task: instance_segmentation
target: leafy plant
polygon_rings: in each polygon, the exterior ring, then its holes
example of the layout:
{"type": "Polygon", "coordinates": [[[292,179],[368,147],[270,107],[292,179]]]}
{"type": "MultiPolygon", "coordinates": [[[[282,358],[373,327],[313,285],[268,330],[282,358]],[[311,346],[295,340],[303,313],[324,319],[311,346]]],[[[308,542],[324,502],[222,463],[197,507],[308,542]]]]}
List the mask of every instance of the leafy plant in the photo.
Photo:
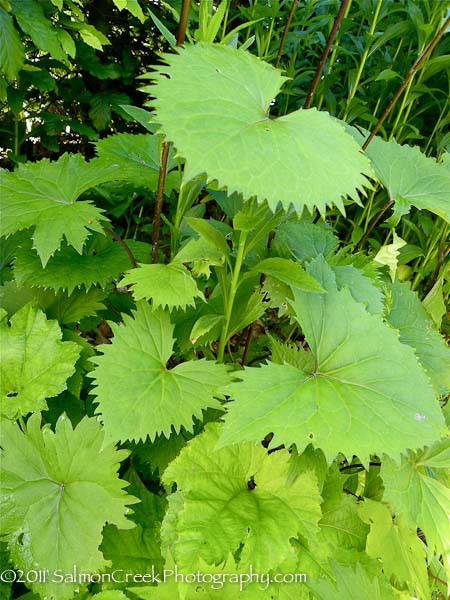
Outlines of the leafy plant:
{"type": "Polygon", "coordinates": [[[111,19],[95,17],[94,2],[0,2],[0,59],[8,113],[14,115],[14,148],[0,177],[2,188],[1,236],[2,427],[2,598],[133,600],[137,598],[311,599],[412,598],[439,600],[446,596],[450,573],[448,404],[450,363],[446,309],[449,293],[448,203],[449,163],[442,132],[447,119],[440,93],[448,43],[443,9],[425,2],[344,2],[337,17],[325,0],[314,3],[258,2],[245,7],[226,2],[162,2],[149,7],[132,0],[101,0],[111,19]],[[37,111],[48,124],[48,101],[58,86],[58,106],[64,106],[64,73],[69,73],[67,99],[90,78],[122,82],[122,89],[101,88],[86,96],[90,125],[62,109],[55,121],[82,127],[96,149],[52,146],[57,159],[23,160],[19,132],[32,101],[27,76],[39,69],[41,102],[37,111]],[[110,31],[137,38],[149,28],[159,36],[157,46],[172,49],[146,77],[147,109],[130,103],[136,88],[129,78],[144,68],[104,56],[110,31]],[[429,111],[436,123],[421,134],[417,97],[428,98],[438,98],[429,111]],[[402,35],[417,32],[416,64],[403,57],[402,35]],[[192,585],[163,574],[176,571],[206,576],[192,585]],[[97,136],[110,125],[114,109],[122,115],[111,135],[97,136]],[[248,577],[251,571],[266,575],[267,586],[248,577]],[[322,60],[317,53],[317,39],[326,49],[322,60]],[[405,96],[395,101],[394,82],[405,96]],[[285,76],[271,62],[284,65],[285,76]]]}

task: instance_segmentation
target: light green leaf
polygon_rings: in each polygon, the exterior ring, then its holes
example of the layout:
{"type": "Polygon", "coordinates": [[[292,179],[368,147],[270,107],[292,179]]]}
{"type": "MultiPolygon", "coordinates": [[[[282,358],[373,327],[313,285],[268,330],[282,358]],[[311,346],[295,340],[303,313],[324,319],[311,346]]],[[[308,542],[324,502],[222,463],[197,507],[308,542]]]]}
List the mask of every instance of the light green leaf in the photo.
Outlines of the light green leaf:
{"type": "Polygon", "coordinates": [[[383,245],[377,253],[373,260],[383,265],[388,266],[391,280],[394,281],[396,274],[398,262],[399,250],[406,245],[406,242],[398,236],[394,229],[393,234],[393,243],[383,245]]]}
{"type": "Polygon", "coordinates": [[[146,19],[139,4],[138,0],[113,0],[114,3],[119,10],[123,10],[125,8],[134,16],[139,19],[141,23],[144,23],[146,19]]]}
{"type": "MultiPolygon", "coordinates": [[[[100,284],[104,289],[108,283],[119,278],[130,266],[130,258],[121,244],[105,236],[94,235],[89,238],[81,253],[77,251],[63,242],[60,249],[49,260],[45,268],[43,268],[40,259],[29,243],[24,243],[15,251],[14,276],[19,286],[37,286],[57,290],[67,290],[69,296],[77,288],[88,290],[94,285],[100,284]]],[[[126,240],[127,245],[136,260],[144,262],[150,260],[151,248],[149,244],[132,240],[126,240]]]]}
{"type": "Polygon", "coordinates": [[[157,127],[153,119],[153,113],[144,109],[135,106],[129,105],[121,105],[120,108],[128,115],[134,120],[141,125],[151,133],[154,133],[157,127]]]}
{"type": "Polygon", "coordinates": [[[269,275],[290,286],[307,292],[319,293],[324,291],[322,287],[317,280],[309,274],[297,263],[291,260],[282,258],[275,257],[265,259],[261,261],[253,267],[252,271],[269,275]]]}
{"type": "Polygon", "coordinates": [[[168,438],[173,431],[178,432],[183,425],[187,430],[192,430],[193,416],[202,419],[202,410],[210,407],[221,408],[220,402],[213,397],[229,380],[225,367],[208,360],[196,360],[179,364],[169,369],[167,364],[172,354],[174,326],[170,322],[169,315],[161,310],[154,310],[146,302],[140,302],[133,318],[124,315],[124,326],[111,324],[114,335],[113,344],[100,347],[103,355],[91,360],[98,365],[92,375],[95,380],[97,398],[108,438],[114,440],[144,440],[149,436],[151,440],[162,433],[168,438]]]}
{"type": "MultiPolygon", "coordinates": [[[[425,156],[418,147],[414,147],[399,144],[393,140],[387,142],[376,136],[371,142],[365,152],[371,161],[377,177],[388,192],[390,199],[395,202],[395,213],[400,216],[407,213],[411,205],[419,209],[426,209],[436,214],[450,223],[450,205],[448,201],[448,191],[450,187],[450,172],[433,158],[425,156]]],[[[347,128],[361,144],[365,138],[354,128],[347,128]]]]}
{"type": "Polygon", "coordinates": [[[384,301],[383,294],[380,288],[376,286],[371,278],[366,276],[363,271],[350,264],[348,265],[337,265],[332,267],[336,278],[336,282],[339,289],[347,288],[350,292],[355,300],[365,305],[369,313],[382,315],[384,312],[384,301]]]}
{"type": "Polygon", "coordinates": [[[128,271],[120,283],[120,285],[131,285],[134,296],[136,300],[147,299],[151,299],[155,307],[168,307],[169,310],[179,307],[184,309],[189,305],[194,305],[196,297],[203,298],[203,295],[198,288],[195,281],[187,269],[181,265],[176,263],[163,264],[139,265],[138,268],[128,271]]]}
{"type": "Polygon", "coordinates": [[[211,272],[210,270],[211,266],[223,266],[225,262],[226,256],[206,239],[203,237],[198,238],[191,238],[176,255],[173,259],[172,263],[192,263],[192,271],[197,277],[204,276],[209,279],[211,272]]]}
{"type": "Polygon", "coordinates": [[[235,401],[229,404],[221,444],[261,440],[270,432],[274,433],[273,445],[284,444],[288,447],[295,443],[300,452],[310,443],[323,450],[329,462],[340,452],[349,457],[355,454],[367,465],[370,454],[388,454],[398,461],[402,451],[438,440],[444,429],[443,417],[428,378],[419,365],[411,348],[400,343],[395,333],[383,323],[378,316],[370,315],[361,304],[354,300],[347,289],[338,290],[332,270],[322,258],[312,262],[308,270],[328,292],[320,296],[294,290],[294,299],[291,303],[314,358],[314,369],[299,369],[290,365],[268,364],[260,368],[248,368],[238,375],[242,382],[229,385],[227,392],[235,401]],[[385,436],[386,427],[393,433],[385,436]]]}
{"type": "Polygon", "coordinates": [[[67,380],[75,370],[75,365],[80,353],[80,348],[74,343],[61,341],[62,333],[56,321],[48,321],[42,312],[28,304],[17,312],[11,319],[9,327],[5,319],[1,320],[2,343],[5,345],[0,366],[1,382],[2,414],[9,418],[13,418],[47,408],[46,398],[54,397],[65,389],[67,380]]]}
{"type": "Polygon", "coordinates": [[[364,598],[370,598],[370,600],[396,600],[399,598],[390,585],[387,579],[384,576],[372,577],[361,564],[357,562],[353,565],[349,566],[343,566],[333,563],[333,572],[335,580],[327,579],[322,578],[318,580],[310,582],[309,585],[313,592],[316,600],[360,600],[364,598]]]}
{"type": "Polygon", "coordinates": [[[0,38],[0,74],[4,74],[8,81],[12,81],[16,79],[18,73],[22,67],[24,62],[24,48],[22,44],[18,33],[14,25],[13,18],[8,14],[4,8],[0,6],[0,31],[2,32],[0,38]]]}
{"type": "Polygon", "coordinates": [[[192,344],[196,344],[198,340],[207,334],[210,334],[207,339],[210,340],[211,338],[211,332],[215,332],[217,338],[220,333],[220,330],[223,323],[224,317],[223,315],[213,314],[207,314],[201,316],[195,323],[191,331],[190,336],[190,340],[192,344]]]}
{"type": "Polygon", "coordinates": [[[384,573],[390,578],[392,583],[401,588],[406,584],[410,592],[420,598],[430,598],[428,579],[425,556],[425,546],[418,537],[415,529],[409,528],[405,522],[404,514],[400,513],[396,518],[392,519],[390,511],[385,504],[367,499],[360,505],[360,514],[362,519],[370,525],[370,532],[367,539],[366,551],[369,556],[382,561],[384,573]]]}
{"type": "Polygon", "coordinates": [[[386,319],[399,333],[401,342],[413,347],[419,360],[428,374],[435,388],[442,394],[448,393],[450,389],[450,349],[435,327],[433,322],[426,312],[416,293],[411,291],[408,283],[400,283],[397,279],[392,286],[392,295],[390,309],[386,319]]]}
{"type": "Polygon", "coordinates": [[[260,203],[266,200],[273,211],[280,202],[286,209],[292,204],[298,213],[306,206],[312,210],[316,205],[322,213],[328,204],[334,203],[343,211],[342,196],[349,195],[358,203],[357,189],[361,191],[367,182],[364,176],[372,173],[369,163],[340,124],[324,113],[314,110],[301,110],[276,119],[269,119],[269,107],[285,79],[276,69],[247,52],[229,47],[199,43],[179,50],[179,54],[163,55],[168,66],[157,67],[158,74],[148,76],[156,81],[156,85],[143,89],[156,98],[148,104],[156,108],[156,117],[169,141],[174,143],[180,155],[187,159],[185,170],[186,181],[205,171],[209,181],[218,180],[220,187],[227,186],[229,195],[238,190],[246,199],[255,195],[260,203]]]}
{"type": "Polygon", "coordinates": [[[22,30],[31,37],[36,47],[43,52],[47,52],[55,59],[67,64],[68,63],[67,56],[61,45],[58,36],[58,29],[45,15],[41,4],[35,0],[10,0],[12,14],[13,14],[22,30]]]}
{"type": "Polygon", "coordinates": [[[160,32],[173,48],[176,46],[176,38],[165,26],[151,10],[152,9],[148,8],[149,15],[156,26],[160,32]]]}
{"type": "Polygon", "coordinates": [[[227,256],[229,255],[229,247],[222,233],[212,226],[207,220],[190,217],[186,217],[184,220],[199,236],[207,241],[207,242],[227,256]]]}
{"type": "MultiPolygon", "coordinates": [[[[176,564],[191,568],[196,567],[201,558],[209,564],[218,564],[227,559],[230,552],[236,552],[242,544],[240,562],[247,565],[252,564],[255,571],[264,571],[278,566],[294,552],[289,540],[298,533],[309,537],[315,534],[320,516],[320,496],[315,475],[311,470],[303,473],[289,486],[285,484],[289,468],[289,452],[282,451],[269,455],[261,445],[241,444],[214,451],[220,430],[219,424],[209,424],[204,433],[190,441],[164,473],[163,481],[166,486],[177,483],[177,494],[181,494],[183,505],[175,515],[175,535],[172,551],[176,564]]],[[[166,518],[170,518],[170,508],[166,518]]]]}
{"type": "Polygon", "coordinates": [[[397,513],[402,514],[408,526],[415,530],[419,526],[426,538],[427,545],[433,553],[437,550],[438,557],[442,556],[448,579],[450,575],[450,491],[444,481],[439,481],[439,469],[450,470],[450,439],[446,438],[432,447],[416,453],[410,453],[408,457],[404,458],[400,467],[388,458],[383,459],[381,469],[381,475],[385,489],[384,499],[391,503],[397,513]]]}
{"type": "MultiPolygon", "coordinates": [[[[77,24],[76,28],[79,32],[82,39],[85,43],[99,51],[103,51],[103,45],[109,45],[110,43],[103,33],[102,33],[97,29],[93,26],[85,23],[81,24],[77,24]]],[[[72,23],[72,28],[74,25],[72,23]]]]}
{"type": "MultiPolygon", "coordinates": [[[[47,424],[40,430],[41,415],[37,414],[28,419],[26,433],[22,432],[17,425],[8,422],[2,424],[2,485],[3,511],[2,528],[7,537],[14,565],[25,572],[35,569],[48,569],[51,574],[58,570],[62,573],[72,573],[75,565],[78,573],[100,572],[107,564],[99,549],[104,525],[108,522],[124,529],[134,526],[124,515],[130,510],[127,506],[138,501],[132,496],[127,495],[123,488],[128,484],[117,477],[118,463],[126,458],[128,452],[103,446],[103,433],[100,424],[94,419],[86,418],[73,430],[69,419],[64,415],[59,418],[54,433],[47,424]]],[[[43,596],[72,599],[79,582],[65,584],[52,582],[51,577],[47,583],[33,583],[32,589],[43,596]]]]}
{"type": "Polygon", "coordinates": [[[433,286],[424,299],[422,303],[429,316],[432,318],[437,328],[440,328],[442,320],[446,313],[446,307],[443,296],[443,277],[440,277],[433,286]]]}
{"type": "Polygon", "coordinates": [[[34,227],[33,235],[34,247],[37,250],[44,268],[49,259],[60,246],[63,237],[81,254],[83,245],[87,238],[90,230],[102,232],[101,221],[107,221],[101,210],[88,201],[75,201],[82,193],[95,186],[121,177],[115,165],[106,166],[97,160],[86,163],[81,155],[65,154],[55,162],[44,159],[36,163],[21,164],[15,172],[0,171],[0,185],[2,189],[3,212],[0,227],[0,234],[6,236],[21,230],[34,227]]]}

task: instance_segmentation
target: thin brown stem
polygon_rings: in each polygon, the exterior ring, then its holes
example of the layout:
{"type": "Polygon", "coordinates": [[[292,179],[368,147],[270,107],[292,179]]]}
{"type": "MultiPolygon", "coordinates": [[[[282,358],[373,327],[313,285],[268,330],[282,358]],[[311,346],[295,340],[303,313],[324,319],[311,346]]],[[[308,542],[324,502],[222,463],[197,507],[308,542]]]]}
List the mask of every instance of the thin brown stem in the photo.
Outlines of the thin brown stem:
{"type": "Polygon", "coordinates": [[[324,49],[316,70],[316,72],[306,99],[304,106],[305,110],[310,107],[318,84],[330,49],[338,31],[341,22],[346,10],[349,0],[342,0],[340,8],[335,20],[333,27],[328,38],[324,49]]]}
{"type": "Polygon", "coordinates": [[[386,211],[394,204],[394,200],[389,200],[380,210],[373,218],[370,222],[366,231],[360,239],[354,248],[354,252],[357,252],[363,245],[371,233],[386,211]]]}
{"type": "Polygon", "coordinates": [[[108,227],[104,226],[103,225],[103,230],[107,233],[114,239],[121,244],[127,253],[133,268],[136,268],[137,264],[133,254],[126,242],[113,230],[108,227]]]}
{"type": "Polygon", "coordinates": [[[159,171],[158,184],[153,221],[152,244],[152,262],[157,264],[158,258],[158,252],[161,223],[161,213],[163,201],[164,186],[170,147],[170,142],[164,142],[162,150],[161,161],[159,171]]]}
{"type": "Polygon", "coordinates": [[[365,150],[378,132],[386,119],[389,115],[402,93],[409,83],[415,74],[422,66],[428,57],[434,49],[450,24],[450,17],[448,17],[431,42],[427,46],[415,62],[394,95],[394,96],[382,114],[368,138],[363,144],[362,149],[365,150]]]}
{"type": "Polygon", "coordinates": [[[436,576],[429,571],[427,571],[429,577],[435,580],[441,584],[445,586],[448,586],[448,583],[444,580],[436,576]]]}
{"type": "MultiPolygon", "coordinates": [[[[153,221],[152,244],[152,262],[157,264],[161,224],[161,214],[163,201],[164,189],[170,145],[170,142],[164,142],[162,150],[161,161],[159,171],[158,184],[156,198],[153,221]]],[[[185,37],[190,5],[190,0],[182,0],[182,6],[175,44],[179,47],[183,45],[185,37]]]]}
{"type": "Polygon", "coordinates": [[[293,0],[289,14],[285,25],[280,43],[275,63],[275,67],[278,67],[280,62],[284,45],[286,40],[287,35],[298,1],[299,0],[293,0]]]}
{"type": "Polygon", "coordinates": [[[176,39],[176,46],[182,46],[184,42],[187,25],[190,6],[190,0],[183,0],[181,12],[180,17],[180,21],[178,27],[176,39]]]}

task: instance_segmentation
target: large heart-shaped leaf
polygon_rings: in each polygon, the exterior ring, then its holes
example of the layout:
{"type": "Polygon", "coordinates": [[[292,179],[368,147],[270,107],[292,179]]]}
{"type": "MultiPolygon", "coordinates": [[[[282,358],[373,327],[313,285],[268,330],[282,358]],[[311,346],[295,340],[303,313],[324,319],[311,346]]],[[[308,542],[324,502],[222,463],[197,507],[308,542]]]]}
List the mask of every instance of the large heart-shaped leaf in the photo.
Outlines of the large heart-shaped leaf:
{"type": "Polygon", "coordinates": [[[270,106],[286,78],[277,70],[247,52],[229,47],[201,43],[180,50],[178,54],[163,55],[167,64],[158,68],[156,75],[151,75],[157,84],[143,89],[156,98],[148,104],[156,108],[156,117],[168,139],[174,143],[180,155],[186,159],[185,176],[188,180],[205,171],[209,180],[217,180],[221,186],[227,186],[230,194],[236,190],[246,197],[256,196],[261,203],[265,198],[274,210],[280,202],[286,208],[292,204],[298,213],[306,206],[311,210],[315,205],[322,213],[328,204],[334,203],[343,211],[342,196],[349,195],[358,202],[357,192],[367,182],[364,175],[373,175],[368,160],[360,151],[358,145],[345,131],[342,125],[327,114],[314,110],[299,110],[285,116],[273,119],[268,115],[270,106]]]}

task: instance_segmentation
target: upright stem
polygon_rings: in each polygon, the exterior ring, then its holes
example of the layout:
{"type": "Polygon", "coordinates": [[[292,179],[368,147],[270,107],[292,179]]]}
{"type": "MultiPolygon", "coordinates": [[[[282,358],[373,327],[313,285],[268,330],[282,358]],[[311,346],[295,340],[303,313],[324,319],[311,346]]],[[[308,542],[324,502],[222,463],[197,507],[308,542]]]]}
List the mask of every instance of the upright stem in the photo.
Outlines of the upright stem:
{"type": "Polygon", "coordinates": [[[247,231],[241,231],[240,234],[237,254],[231,283],[226,303],[225,320],[222,329],[219,345],[217,359],[219,363],[223,362],[225,346],[228,340],[228,333],[231,320],[234,301],[238,285],[240,272],[241,271],[244,255],[246,240],[248,233],[247,231]]]}
{"type": "MultiPolygon", "coordinates": [[[[155,263],[158,261],[158,253],[160,233],[161,223],[161,213],[163,200],[164,188],[170,144],[169,142],[164,142],[162,152],[158,181],[158,185],[155,205],[153,222],[152,245],[152,262],[155,263]]],[[[190,0],[182,0],[182,6],[176,39],[176,43],[177,47],[182,46],[185,37],[189,11],[190,5],[190,0]]]]}
{"type": "Polygon", "coordinates": [[[361,149],[365,150],[378,132],[386,119],[388,117],[403,91],[408,85],[410,81],[418,70],[419,70],[436,46],[450,24],[450,17],[448,17],[433,39],[424,50],[413,65],[392,99],[381,116],[370,135],[364,143],[361,149]]]}
{"type": "MultiPolygon", "coordinates": [[[[369,44],[365,49],[361,58],[356,77],[354,84],[351,90],[347,102],[347,106],[342,120],[346,120],[350,107],[351,100],[352,100],[356,93],[369,52],[369,44]]],[[[378,0],[375,10],[374,16],[369,30],[369,34],[370,38],[373,36],[378,19],[382,4],[382,0],[378,0]]]]}
{"type": "Polygon", "coordinates": [[[278,67],[280,62],[284,45],[286,40],[287,35],[298,1],[299,0],[293,0],[290,10],[283,32],[281,40],[275,63],[275,67],[278,67]]]}
{"type": "Polygon", "coordinates": [[[332,29],[328,38],[314,76],[304,107],[306,109],[310,107],[314,95],[322,73],[329,51],[334,40],[346,10],[349,0],[342,0],[340,8],[332,29]]]}

